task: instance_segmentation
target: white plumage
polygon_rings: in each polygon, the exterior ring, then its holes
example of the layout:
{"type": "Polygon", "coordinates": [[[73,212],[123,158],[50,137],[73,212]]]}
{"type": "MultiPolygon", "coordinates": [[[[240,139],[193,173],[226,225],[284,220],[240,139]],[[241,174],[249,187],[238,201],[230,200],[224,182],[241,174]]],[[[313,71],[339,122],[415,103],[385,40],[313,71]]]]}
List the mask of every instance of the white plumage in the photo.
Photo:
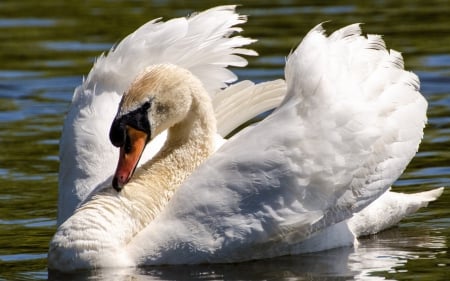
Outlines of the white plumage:
{"type": "Polygon", "coordinates": [[[397,51],[387,51],[380,36],[362,36],[358,25],[347,26],[327,37],[320,24],[309,32],[298,47],[288,58],[285,71],[286,85],[280,81],[259,85],[243,82],[220,92],[219,88],[236,78],[226,66],[244,66],[247,62],[238,55],[254,55],[253,51],[238,48],[253,42],[249,38],[229,37],[238,29],[235,25],[245,22],[245,18],[234,13],[234,6],[225,6],[212,9],[186,19],[175,19],[165,23],[151,21],[129,36],[109,54],[99,59],[83,85],[76,90],[71,108],[65,123],[61,145],[60,189],[58,224],[73,216],[60,226],[50,245],[49,267],[61,270],[96,267],[215,262],[231,262],[327,249],[352,244],[357,236],[374,233],[393,225],[406,215],[434,200],[442,193],[442,189],[411,195],[404,195],[388,191],[391,185],[401,174],[418,149],[426,119],[427,103],[419,92],[419,80],[414,74],[403,70],[403,59],[397,51]],[[93,189],[112,175],[117,159],[116,153],[107,137],[121,94],[146,66],[162,62],[170,62],[188,69],[201,80],[213,99],[220,135],[224,135],[255,115],[280,103],[280,93],[287,93],[280,106],[265,120],[231,138],[199,167],[178,189],[162,211],[147,225],[134,224],[140,212],[119,211],[137,203],[110,194],[99,201],[113,212],[95,217],[83,218],[83,212],[73,213],[79,202],[86,199],[93,189]],[[391,210],[388,216],[379,212],[387,209],[391,210]]]}
{"type": "MultiPolygon", "coordinates": [[[[70,108],[65,120],[60,145],[59,195],[58,202],[65,202],[58,204],[58,226],[69,217],[75,209],[91,192],[97,186],[110,183],[118,158],[117,152],[108,139],[109,128],[116,113],[121,96],[138,74],[147,67],[159,63],[173,63],[188,69],[199,77],[213,98],[226,84],[234,81],[237,77],[226,67],[231,66],[245,66],[248,62],[239,55],[256,55],[255,51],[241,48],[255,41],[248,38],[237,36],[233,34],[242,30],[237,25],[246,22],[246,17],[234,13],[235,6],[221,6],[194,15],[188,18],[178,18],[163,23],[158,19],[150,21],[128,36],[106,55],[99,57],[83,84],[76,88],[70,108]]],[[[148,160],[160,146],[164,137],[146,149],[141,162],[148,160]]],[[[283,93],[279,91],[274,94],[279,96],[283,93]]],[[[270,107],[278,105],[276,100],[270,107]]],[[[251,89],[251,85],[245,85],[251,89]]]]}

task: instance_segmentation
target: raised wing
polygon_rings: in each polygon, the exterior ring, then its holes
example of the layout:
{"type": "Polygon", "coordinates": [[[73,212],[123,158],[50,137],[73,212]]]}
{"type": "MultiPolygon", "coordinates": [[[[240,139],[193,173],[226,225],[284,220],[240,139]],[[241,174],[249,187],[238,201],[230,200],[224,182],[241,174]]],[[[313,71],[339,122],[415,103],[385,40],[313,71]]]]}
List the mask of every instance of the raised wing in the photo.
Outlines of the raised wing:
{"type": "MultiPolygon", "coordinates": [[[[241,30],[237,25],[245,22],[247,17],[235,14],[235,6],[221,6],[193,15],[188,18],[178,18],[163,22],[158,19],[149,22],[128,36],[106,55],[102,55],[97,61],[84,82],[75,91],[71,105],[65,121],[60,144],[59,194],[58,225],[71,215],[78,204],[97,186],[107,181],[114,171],[118,156],[116,150],[110,143],[108,136],[109,128],[117,109],[122,94],[136,76],[148,66],[157,63],[170,62],[187,68],[198,77],[213,96],[220,88],[237,79],[235,75],[226,68],[230,66],[245,66],[248,62],[240,55],[257,55],[254,51],[241,48],[255,40],[233,35],[241,30]]],[[[149,146],[142,158],[141,164],[151,157],[154,144],[149,146]]]]}
{"type": "Polygon", "coordinates": [[[319,231],[350,217],[383,194],[400,175],[415,154],[422,137],[426,116],[427,103],[419,92],[419,81],[415,75],[404,70],[402,57],[397,51],[387,51],[381,37],[374,35],[362,36],[358,25],[347,26],[327,37],[320,25],[309,32],[297,49],[289,56],[286,68],[287,96],[278,109],[255,127],[230,140],[201,166],[179,189],[160,216],[134,239],[130,247],[143,248],[142,253],[149,253],[144,259],[145,263],[187,263],[236,261],[291,253],[292,246],[312,236],[319,231]]]}
{"type": "Polygon", "coordinates": [[[277,80],[256,84],[247,80],[234,84],[222,91],[216,94],[212,100],[217,122],[217,129],[219,134],[224,137],[228,135],[234,130],[256,116],[279,106],[281,102],[286,94],[286,84],[284,80],[277,80]]]}

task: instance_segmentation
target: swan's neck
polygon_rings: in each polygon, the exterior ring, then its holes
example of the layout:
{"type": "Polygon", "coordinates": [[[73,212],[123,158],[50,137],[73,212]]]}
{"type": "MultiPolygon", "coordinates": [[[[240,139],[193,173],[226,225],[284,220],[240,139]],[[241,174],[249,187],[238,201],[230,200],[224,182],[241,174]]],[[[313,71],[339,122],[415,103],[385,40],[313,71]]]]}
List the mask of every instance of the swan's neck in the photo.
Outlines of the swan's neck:
{"type": "Polygon", "coordinates": [[[214,136],[216,131],[216,127],[213,109],[206,93],[195,96],[190,111],[185,119],[172,127],[168,131],[168,137],[165,144],[157,155],[150,161],[144,164],[135,174],[129,184],[127,184],[122,192],[125,197],[134,202],[140,202],[149,213],[149,220],[153,219],[161,210],[166,204],[175,190],[214,150],[214,136]]]}

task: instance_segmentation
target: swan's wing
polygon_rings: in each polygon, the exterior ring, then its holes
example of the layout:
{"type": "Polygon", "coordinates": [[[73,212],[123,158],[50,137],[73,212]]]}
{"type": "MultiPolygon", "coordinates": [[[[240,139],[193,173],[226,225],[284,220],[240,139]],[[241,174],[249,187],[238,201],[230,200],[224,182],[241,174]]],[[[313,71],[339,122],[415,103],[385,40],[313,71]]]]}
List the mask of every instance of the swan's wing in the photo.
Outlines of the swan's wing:
{"type": "Polygon", "coordinates": [[[114,91],[122,94],[137,75],[150,65],[161,63],[172,63],[188,69],[203,82],[206,89],[212,94],[225,87],[227,83],[234,82],[238,78],[226,67],[231,66],[243,67],[247,65],[247,60],[240,55],[256,55],[255,51],[240,48],[255,41],[251,39],[234,35],[242,30],[238,25],[246,22],[246,17],[235,13],[235,6],[220,6],[195,14],[187,18],[175,18],[163,23],[160,19],[153,20],[145,24],[124,39],[105,56],[101,56],[97,61],[85,82],[86,87],[92,88],[96,85],[102,84],[102,91],[114,91]]]}
{"type": "Polygon", "coordinates": [[[286,94],[286,85],[284,80],[277,80],[255,84],[250,81],[243,81],[230,86],[217,94],[212,100],[217,121],[219,134],[224,137],[256,116],[267,111],[278,107],[282,100],[286,94]]]}
{"type": "MultiPolygon", "coordinates": [[[[254,51],[241,48],[254,41],[248,38],[233,35],[241,30],[237,25],[244,23],[247,17],[236,14],[234,6],[221,6],[193,15],[188,18],[178,18],[163,22],[158,19],[149,22],[128,36],[106,55],[102,55],[96,62],[83,84],[76,88],[70,108],[65,120],[60,145],[59,197],[58,224],[62,223],[73,211],[78,204],[91,192],[93,188],[106,181],[114,171],[118,156],[116,150],[110,143],[108,136],[109,128],[117,109],[122,94],[136,76],[148,66],[157,63],[170,62],[189,69],[201,80],[212,95],[228,83],[234,81],[237,77],[226,67],[231,66],[245,66],[248,62],[240,55],[257,55],[254,51]]],[[[155,150],[152,144],[142,157],[142,162],[148,160],[155,150]]]]}
{"type": "Polygon", "coordinates": [[[383,194],[400,175],[415,154],[423,134],[427,103],[419,92],[419,81],[415,75],[403,69],[403,60],[399,53],[387,50],[380,36],[371,35],[363,37],[358,25],[350,25],[326,37],[321,26],[314,28],[288,58],[286,72],[288,94],[278,109],[259,124],[227,142],[220,150],[202,164],[178,190],[162,214],[134,240],[130,247],[154,248],[143,250],[145,263],[179,262],[232,261],[287,254],[293,245],[327,227],[350,217],[383,194]]]}

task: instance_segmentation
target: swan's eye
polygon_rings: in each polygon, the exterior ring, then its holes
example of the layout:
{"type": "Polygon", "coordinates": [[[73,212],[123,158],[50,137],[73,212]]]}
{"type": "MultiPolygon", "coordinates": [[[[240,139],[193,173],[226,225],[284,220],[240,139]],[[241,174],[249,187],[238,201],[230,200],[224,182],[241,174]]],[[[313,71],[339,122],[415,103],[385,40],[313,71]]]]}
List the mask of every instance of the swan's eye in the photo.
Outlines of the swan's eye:
{"type": "Polygon", "coordinates": [[[164,114],[168,112],[169,111],[169,107],[167,105],[161,104],[157,104],[156,108],[156,112],[159,114],[164,114]]]}

